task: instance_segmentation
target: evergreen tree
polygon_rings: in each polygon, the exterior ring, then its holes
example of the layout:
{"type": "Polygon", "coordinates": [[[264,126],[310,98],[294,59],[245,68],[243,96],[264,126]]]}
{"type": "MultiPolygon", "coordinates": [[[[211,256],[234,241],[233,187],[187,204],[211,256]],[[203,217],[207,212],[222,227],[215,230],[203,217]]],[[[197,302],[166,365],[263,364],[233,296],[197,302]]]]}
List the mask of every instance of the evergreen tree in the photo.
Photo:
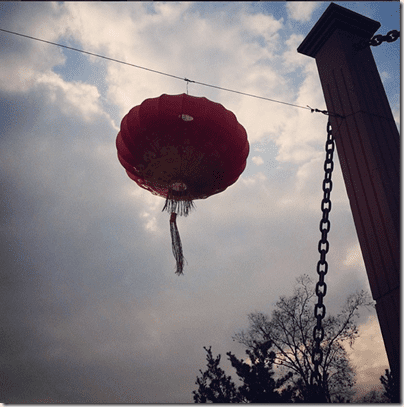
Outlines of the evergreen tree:
{"type": "Polygon", "coordinates": [[[384,387],[384,396],[392,403],[400,403],[400,389],[399,380],[395,380],[395,378],[390,370],[386,368],[385,372],[385,376],[381,375],[380,380],[381,382],[384,387]]]}
{"type": "Polygon", "coordinates": [[[215,360],[212,354],[211,347],[207,348],[203,347],[207,353],[206,360],[207,358],[207,369],[204,373],[200,369],[201,377],[197,377],[196,383],[199,387],[197,391],[193,391],[194,403],[204,403],[208,402],[217,403],[235,403],[239,402],[239,395],[235,385],[230,376],[226,376],[224,370],[219,367],[221,355],[218,355],[215,360]]]}
{"type": "Polygon", "coordinates": [[[283,385],[290,377],[291,373],[280,379],[276,380],[274,378],[273,364],[275,359],[275,354],[271,349],[272,343],[268,341],[263,343],[258,343],[251,349],[246,350],[248,357],[247,362],[239,359],[229,351],[227,354],[230,361],[236,372],[243,384],[238,390],[242,401],[253,403],[276,403],[290,401],[288,399],[289,395],[287,389],[284,392],[280,389],[283,385]]]}
{"type": "Polygon", "coordinates": [[[290,387],[281,388],[291,375],[291,373],[280,379],[274,380],[273,363],[275,356],[274,352],[270,351],[271,346],[271,342],[266,342],[246,351],[248,358],[244,360],[239,359],[229,351],[227,354],[233,368],[235,368],[237,375],[242,383],[239,387],[236,386],[230,376],[226,376],[224,371],[219,367],[221,356],[219,354],[215,359],[212,354],[211,348],[204,348],[207,353],[207,370],[203,373],[200,369],[201,377],[197,377],[196,382],[198,389],[193,392],[194,402],[199,403],[275,403],[291,401],[291,394],[290,387]]]}

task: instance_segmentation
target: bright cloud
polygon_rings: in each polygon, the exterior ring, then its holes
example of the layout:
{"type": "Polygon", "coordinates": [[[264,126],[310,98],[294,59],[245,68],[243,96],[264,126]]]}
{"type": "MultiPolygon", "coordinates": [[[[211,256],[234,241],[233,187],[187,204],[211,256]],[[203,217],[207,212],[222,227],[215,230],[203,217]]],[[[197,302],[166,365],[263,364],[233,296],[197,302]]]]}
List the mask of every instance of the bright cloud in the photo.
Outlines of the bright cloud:
{"type": "Polygon", "coordinates": [[[348,248],[347,254],[343,264],[348,267],[359,267],[365,269],[361,250],[358,242],[354,247],[352,247],[348,248]]]}
{"type": "Polygon", "coordinates": [[[389,366],[381,334],[379,322],[376,316],[371,316],[365,323],[359,326],[359,337],[355,342],[352,349],[347,345],[346,349],[350,356],[353,366],[355,366],[357,374],[356,378],[357,382],[357,386],[362,394],[370,391],[374,388],[381,389],[380,377],[389,366]]]}
{"type": "Polygon", "coordinates": [[[66,82],[57,75],[53,73],[49,73],[48,75],[42,75],[37,78],[36,82],[39,86],[44,85],[42,88],[46,88],[50,102],[59,104],[66,115],[71,114],[81,115],[87,122],[92,120],[95,116],[104,114],[100,104],[100,96],[98,90],[95,86],[83,83],[76,83],[66,82]]]}
{"type": "Polygon", "coordinates": [[[296,50],[303,40],[305,38],[301,35],[292,34],[288,40],[284,43],[287,45],[287,49],[283,55],[284,60],[284,64],[287,69],[291,71],[298,69],[300,67],[304,67],[308,65],[311,61],[306,57],[301,54],[297,53],[296,50]]]}
{"type": "Polygon", "coordinates": [[[254,156],[253,158],[252,156],[252,161],[258,166],[263,164],[264,162],[264,161],[261,156],[254,156]]]}
{"type": "Polygon", "coordinates": [[[310,20],[313,12],[319,6],[319,2],[312,2],[295,1],[291,2],[288,2],[286,6],[288,11],[290,18],[300,22],[306,22],[310,20]]]}

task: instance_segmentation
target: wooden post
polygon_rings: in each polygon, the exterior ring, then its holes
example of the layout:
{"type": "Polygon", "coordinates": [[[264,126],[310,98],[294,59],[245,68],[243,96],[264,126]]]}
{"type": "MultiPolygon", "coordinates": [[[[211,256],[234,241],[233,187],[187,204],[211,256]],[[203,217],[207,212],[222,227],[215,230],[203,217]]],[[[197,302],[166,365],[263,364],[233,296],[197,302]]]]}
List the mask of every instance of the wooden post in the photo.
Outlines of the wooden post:
{"type": "MultiPolygon", "coordinates": [[[[357,45],[369,40],[381,25],[375,21],[335,4],[331,3],[324,13],[298,48],[298,52],[315,58],[328,111],[344,117],[330,116],[334,137],[346,188],[373,298],[376,302],[376,309],[391,370],[399,381],[400,361],[400,164],[400,144],[398,131],[370,48],[358,49],[357,45]]],[[[381,46],[390,46],[386,43],[381,46]]]]}

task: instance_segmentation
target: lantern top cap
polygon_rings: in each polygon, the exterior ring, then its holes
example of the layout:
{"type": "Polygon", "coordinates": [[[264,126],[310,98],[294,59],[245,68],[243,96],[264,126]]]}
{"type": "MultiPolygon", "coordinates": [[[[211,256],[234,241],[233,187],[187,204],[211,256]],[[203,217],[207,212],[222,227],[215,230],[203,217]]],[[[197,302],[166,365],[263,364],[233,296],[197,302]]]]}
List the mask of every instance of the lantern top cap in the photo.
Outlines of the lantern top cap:
{"type": "Polygon", "coordinates": [[[354,34],[361,37],[365,40],[370,39],[374,33],[378,30],[381,25],[380,22],[371,19],[334,3],[331,3],[300,45],[297,50],[300,53],[315,58],[317,54],[333,33],[338,29],[354,34]]]}

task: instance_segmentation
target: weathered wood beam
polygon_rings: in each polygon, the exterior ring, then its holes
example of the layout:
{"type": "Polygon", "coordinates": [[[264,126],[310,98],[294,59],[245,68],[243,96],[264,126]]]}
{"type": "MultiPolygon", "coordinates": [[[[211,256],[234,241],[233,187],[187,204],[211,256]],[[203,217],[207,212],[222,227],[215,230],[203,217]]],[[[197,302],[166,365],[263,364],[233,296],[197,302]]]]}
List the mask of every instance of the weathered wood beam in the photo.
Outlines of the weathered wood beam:
{"type": "Polygon", "coordinates": [[[335,4],[332,2],[298,48],[298,52],[315,58],[328,111],[344,117],[330,116],[331,123],[346,188],[373,298],[376,302],[376,309],[391,370],[398,378],[400,369],[400,137],[371,51],[369,46],[361,49],[358,45],[370,39],[380,26],[380,23],[335,4]]]}

